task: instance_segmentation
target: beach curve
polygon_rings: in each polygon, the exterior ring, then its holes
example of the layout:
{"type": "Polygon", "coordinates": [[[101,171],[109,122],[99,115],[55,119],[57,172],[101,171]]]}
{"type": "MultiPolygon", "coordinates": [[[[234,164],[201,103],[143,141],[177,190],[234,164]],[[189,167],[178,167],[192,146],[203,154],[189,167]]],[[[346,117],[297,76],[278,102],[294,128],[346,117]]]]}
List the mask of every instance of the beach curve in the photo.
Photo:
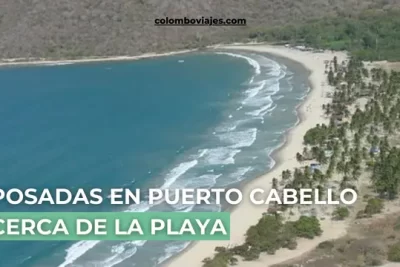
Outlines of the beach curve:
{"type": "MultiPolygon", "coordinates": [[[[240,50],[261,53],[266,53],[286,58],[301,64],[310,72],[309,81],[312,88],[304,101],[298,108],[299,123],[287,132],[285,143],[275,155],[276,165],[267,173],[245,185],[242,192],[247,197],[252,189],[261,187],[267,190],[271,188],[272,178],[280,176],[283,170],[296,168],[303,166],[296,159],[295,154],[303,149],[303,137],[306,132],[317,124],[327,123],[330,121],[323,114],[322,105],[329,103],[330,99],[326,95],[334,90],[326,82],[324,62],[332,60],[335,55],[340,63],[347,58],[347,54],[343,52],[336,52],[328,51],[316,53],[280,46],[239,44],[241,45],[217,45],[212,48],[228,50],[240,50]]],[[[186,266],[189,261],[193,267],[201,267],[203,259],[213,256],[215,247],[219,246],[228,247],[242,244],[245,238],[244,234],[250,226],[256,224],[267,207],[254,205],[245,197],[243,202],[231,211],[231,239],[227,241],[201,241],[193,244],[180,254],[168,261],[163,266],[174,267],[186,266]]],[[[343,222],[327,220],[321,221],[321,227],[324,231],[321,236],[310,240],[300,239],[296,250],[281,249],[274,255],[261,254],[257,261],[245,262],[239,262],[239,266],[251,267],[266,266],[284,262],[308,252],[315,248],[322,241],[338,238],[346,234],[347,225],[343,222]]]]}

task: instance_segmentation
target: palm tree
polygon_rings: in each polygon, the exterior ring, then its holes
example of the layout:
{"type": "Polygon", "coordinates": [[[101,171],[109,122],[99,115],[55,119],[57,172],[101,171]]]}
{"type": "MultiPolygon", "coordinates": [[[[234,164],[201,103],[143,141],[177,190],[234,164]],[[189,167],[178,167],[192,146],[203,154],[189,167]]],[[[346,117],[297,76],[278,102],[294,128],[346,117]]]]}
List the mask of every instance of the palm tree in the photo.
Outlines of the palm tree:
{"type": "Polygon", "coordinates": [[[325,164],[327,163],[327,159],[325,155],[325,151],[321,150],[320,150],[317,156],[317,160],[321,163],[319,164],[325,164]]]}
{"type": "Polygon", "coordinates": [[[273,189],[277,189],[278,185],[278,179],[277,178],[273,178],[272,183],[272,187],[273,189]]]}
{"type": "Polygon", "coordinates": [[[289,180],[291,178],[291,174],[292,175],[290,170],[284,170],[282,173],[282,178],[285,180],[289,180]]]}
{"type": "Polygon", "coordinates": [[[336,168],[339,173],[343,173],[345,170],[345,163],[343,161],[339,161],[336,167],[336,168]]]}
{"type": "Polygon", "coordinates": [[[303,154],[302,154],[304,158],[308,158],[308,149],[309,148],[305,147],[303,149],[303,154]]]}

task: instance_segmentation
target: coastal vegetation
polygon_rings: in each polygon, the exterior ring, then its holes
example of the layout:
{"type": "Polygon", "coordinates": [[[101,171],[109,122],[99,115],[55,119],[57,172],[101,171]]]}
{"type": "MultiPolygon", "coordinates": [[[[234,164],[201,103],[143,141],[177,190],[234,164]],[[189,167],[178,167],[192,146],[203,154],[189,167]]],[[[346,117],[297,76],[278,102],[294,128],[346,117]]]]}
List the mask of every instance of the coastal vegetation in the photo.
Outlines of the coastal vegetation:
{"type": "Polygon", "coordinates": [[[337,220],[343,220],[349,216],[350,215],[350,211],[349,210],[347,207],[340,207],[336,208],[332,215],[333,215],[333,218],[337,220]]]}
{"type": "Polygon", "coordinates": [[[400,242],[398,242],[390,247],[388,254],[388,260],[395,262],[400,262],[400,242]]]}
{"type": "MultiPolygon", "coordinates": [[[[322,106],[329,123],[317,125],[307,131],[303,138],[303,150],[296,153],[296,158],[303,167],[283,171],[281,179],[275,178],[273,184],[275,189],[292,188],[298,190],[304,188],[317,188],[321,189],[332,188],[339,190],[346,188],[352,188],[363,194],[367,189],[368,194],[364,198],[366,202],[361,210],[358,206],[350,207],[336,207],[330,214],[334,220],[362,220],[383,212],[386,201],[397,199],[400,185],[400,150],[397,146],[400,130],[400,72],[386,70],[373,67],[355,55],[344,62],[338,62],[336,57],[325,65],[326,80],[332,87],[331,102],[322,106]],[[366,184],[368,189],[363,188],[366,184]]],[[[275,204],[269,215],[264,215],[257,224],[247,230],[245,243],[236,247],[217,250],[214,258],[207,258],[204,262],[204,266],[211,267],[227,266],[240,258],[244,260],[256,260],[261,253],[274,254],[276,250],[283,248],[296,249],[298,238],[311,238],[323,234],[319,222],[325,217],[320,213],[304,215],[301,211],[297,220],[288,220],[297,206],[279,205],[275,204]],[[224,256],[227,260],[222,262],[224,256]]],[[[365,254],[359,259],[361,266],[375,266],[380,264],[386,259],[393,261],[400,261],[400,236],[391,234],[389,250],[385,248],[382,243],[365,240],[348,241],[338,250],[341,254],[345,253],[346,248],[366,250],[365,254]]],[[[320,249],[331,249],[329,242],[319,245],[320,249]]]]}
{"type": "Polygon", "coordinates": [[[281,248],[287,248],[292,250],[297,248],[296,238],[301,237],[311,239],[322,234],[322,232],[319,221],[316,217],[301,216],[297,221],[288,222],[284,222],[282,217],[277,214],[273,215],[266,215],[261,218],[256,225],[252,226],[247,230],[245,243],[231,248],[219,247],[215,247],[216,254],[213,259],[209,258],[204,259],[204,267],[221,267],[235,264],[238,261],[237,256],[241,257],[244,261],[250,261],[258,259],[261,253],[275,254],[275,252],[281,248]]]}
{"type": "MultiPolygon", "coordinates": [[[[310,252],[304,257],[292,260],[288,263],[273,265],[273,267],[291,267],[295,266],[310,267],[317,267],[336,266],[340,263],[340,266],[349,267],[360,266],[364,267],[373,266],[385,266],[386,261],[398,262],[400,253],[399,245],[400,233],[396,230],[399,220],[399,213],[395,214],[389,214],[382,217],[380,216],[366,220],[357,220],[358,224],[354,224],[350,226],[347,236],[334,240],[325,241],[320,243],[317,248],[310,252]]],[[[395,264],[387,266],[397,266],[395,264]]]]}
{"type": "MultiPolygon", "coordinates": [[[[385,60],[396,61],[400,60],[400,33],[398,29],[400,22],[400,10],[390,10],[384,11],[380,10],[367,10],[352,16],[341,16],[315,19],[302,23],[291,24],[269,28],[264,28],[260,27],[252,31],[248,36],[252,39],[256,39],[259,41],[266,41],[290,43],[294,45],[303,45],[312,47],[316,49],[343,50],[347,50],[354,56],[363,60],[385,60]]],[[[330,81],[334,72],[330,72],[328,78],[330,81]]]]}
{"type": "MultiPolygon", "coordinates": [[[[178,4],[174,1],[114,0],[85,0],[73,2],[69,1],[34,0],[30,1],[3,1],[0,10],[0,58],[48,58],[55,59],[66,58],[70,59],[97,56],[107,56],[136,55],[149,52],[161,52],[191,48],[198,48],[217,43],[229,43],[248,40],[249,32],[254,34],[258,28],[285,25],[300,25],[310,19],[322,18],[321,23],[334,17],[353,18],[364,9],[372,9],[384,12],[400,6],[398,0],[337,0],[333,1],[319,0],[263,0],[232,1],[228,0],[215,0],[201,3],[195,0],[186,0],[178,4]],[[185,16],[192,18],[211,16],[215,18],[243,18],[247,20],[247,26],[236,27],[203,27],[178,25],[169,27],[159,27],[154,25],[154,19],[167,17],[172,18],[181,18],[185,16]]],[[[301,28],[308,29],[310,34],[304,36],[311,43],[321,43],[321,47],[340,48],[347,45],[347,39],[341,38],[331,41],[328,37],[333,33],[340,32],[341,23],[335,30],[321,31],[320,28],[309,29],[318,23],[309,23],[301,28]],[[322,36],[321,42],[312,40],[318,35],[322,36]]],[[[287,29],[287,35],[283,30],[281,35],[271,36],[266,40],[292,39],[293,33],[289,26],[281,29],[287,29]]],[[[366,36],[365,42],[373,46],[375,41],[373,37],[377,31],[373,31],[371,36],[366,36]]],[[[381,26],[380,31],[387,32],[381,26]]],[[[275,33],[280,32],[277,27],[275,33]]],[[[396,19],[393,15],[390,19],[396,19]]]]}

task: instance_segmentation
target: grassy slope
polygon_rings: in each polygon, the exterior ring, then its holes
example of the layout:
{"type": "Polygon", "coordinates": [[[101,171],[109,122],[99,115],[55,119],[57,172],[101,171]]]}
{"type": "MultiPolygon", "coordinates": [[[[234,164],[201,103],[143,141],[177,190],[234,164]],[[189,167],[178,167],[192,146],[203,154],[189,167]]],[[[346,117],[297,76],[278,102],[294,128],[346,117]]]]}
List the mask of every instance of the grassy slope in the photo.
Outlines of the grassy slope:
{"type": "Polygon", "coordinates": [[[390,8],[395,5],[399,5],[397,0],[266,0],[248,0],[244,1],[232,0],[211,0],[207,1],[187,0],[101,0],[97,1],[91,0],[15,0],[11,1],[0,0],[0,58],[31,57],[78,57],[94,55],[102,56],[113,55],[134,55],[145,52],[170,50],[219,42],[229,42],[247,36],[246,32],[254,27],[280,25],[312,18],[357,12],[366,8],[390,8]],[[205,16],[246,18],[248,22],[248,27],[157,27],[153,25],[155,18],[164,16],[175,17],[187,16],[192,17],[205,16]]]}

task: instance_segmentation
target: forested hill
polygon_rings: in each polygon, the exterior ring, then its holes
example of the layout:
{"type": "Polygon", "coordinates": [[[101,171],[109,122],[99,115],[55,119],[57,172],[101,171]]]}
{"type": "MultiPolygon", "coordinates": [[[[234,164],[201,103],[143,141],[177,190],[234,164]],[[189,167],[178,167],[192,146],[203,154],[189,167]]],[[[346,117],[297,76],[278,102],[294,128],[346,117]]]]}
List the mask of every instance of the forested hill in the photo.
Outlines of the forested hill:
{"type": "Polygon", "coordinates": [[[396,5],[400,5],[399,0],[241,0],[97,0],[0,0],[0,58],[38,57],[57,58],[63,57],[72,58],[89,56],[134,55],[146,52],[161,51],[199,46],[212,43],[242,40],[252,28],[260,26],[274,26],[303,21],[312,18],[330,17],[338,15],[345,16],[367,8],[390,9],[396,5]],[[154,18],[166,17],[181,17],[186,16],[191,18],[212,16],[216,18],[247,18],[247,27],[160,27],[154,26],[154,18]]]}
{"type": "Polygon", "coordinates": [[[342,16],[318,19],[311,20],[303,23],[282,25],[275,27],[261,27],[249,33],[249,37],[261,41],[275,41],[287,43],[291,43],[294,45],[303,45],[315,48],[350,51],[352,55],[362,60],[379,60],[400,61],[400,9],[384,10],[366,10],[355,16],[342,16]]]}

